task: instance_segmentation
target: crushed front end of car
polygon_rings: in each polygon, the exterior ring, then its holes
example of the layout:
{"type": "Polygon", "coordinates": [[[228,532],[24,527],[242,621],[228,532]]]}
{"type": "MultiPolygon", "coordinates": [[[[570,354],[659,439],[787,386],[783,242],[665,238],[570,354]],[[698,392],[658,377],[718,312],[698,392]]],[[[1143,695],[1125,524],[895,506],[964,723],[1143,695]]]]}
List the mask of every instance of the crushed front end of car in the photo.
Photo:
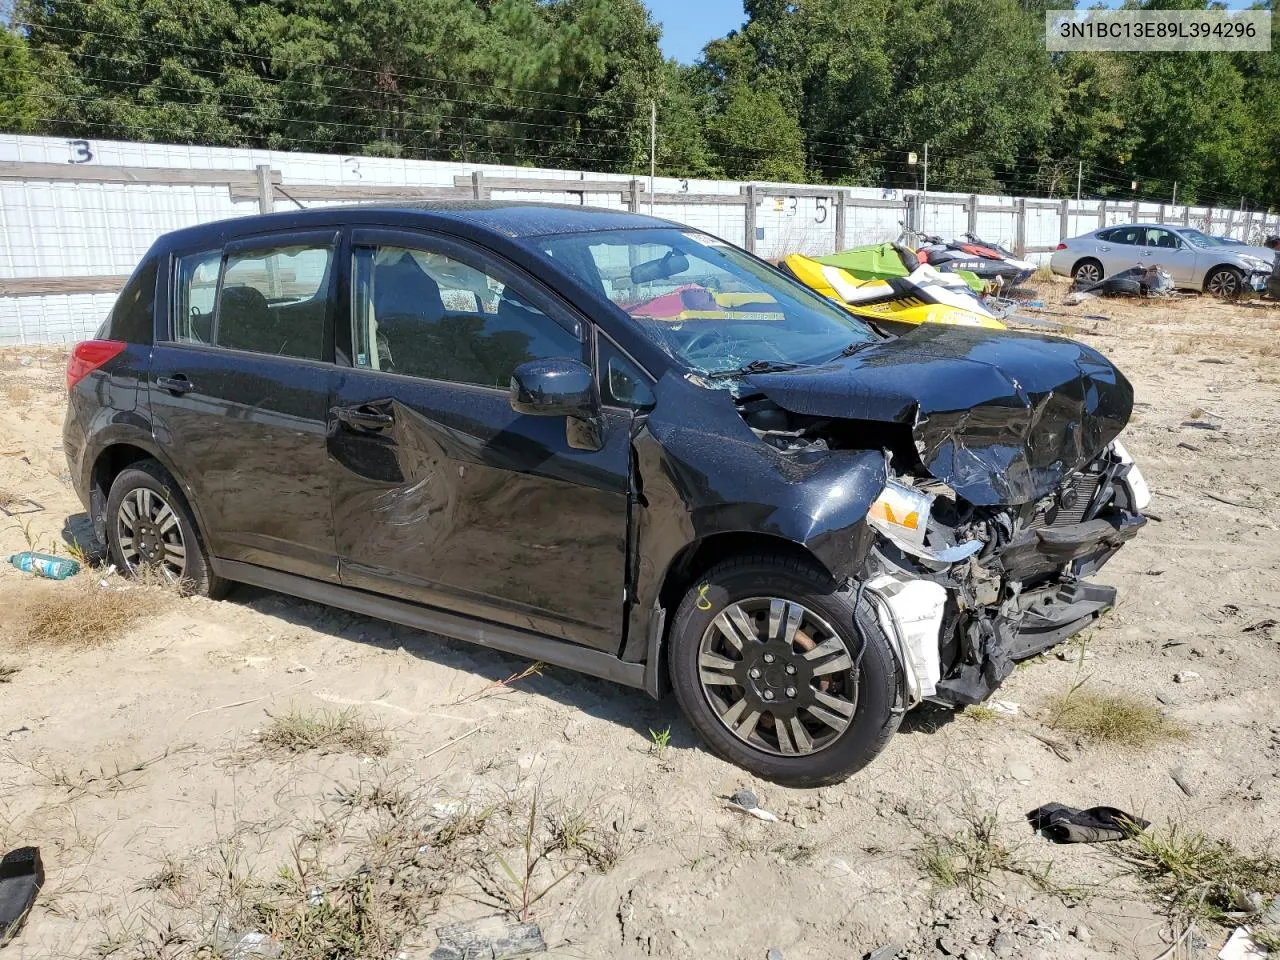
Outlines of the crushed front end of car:
{"type": "Polygon", "coordinates": [[[1121,373],[1096,351],[1075,342],[1048,337],[942,328],[879,343],[831,365],[750,376],[739,392],[739,412],[761,440],[784,451],[880,449],[885,461],[884,486],[866,511],[865,524],[875,533],[851,578],[860,583],[900,661],[904,708],[926,699],[952,704],[974,704],[990,696],[1020,660],[1036,655],[1085,629],[1115,603],[1115,589],[1087,581],[1146,523],[1141,513],[1150,498],[1143,476],[1118,438],[1132,411],[1132,389],[1121,373]]]}

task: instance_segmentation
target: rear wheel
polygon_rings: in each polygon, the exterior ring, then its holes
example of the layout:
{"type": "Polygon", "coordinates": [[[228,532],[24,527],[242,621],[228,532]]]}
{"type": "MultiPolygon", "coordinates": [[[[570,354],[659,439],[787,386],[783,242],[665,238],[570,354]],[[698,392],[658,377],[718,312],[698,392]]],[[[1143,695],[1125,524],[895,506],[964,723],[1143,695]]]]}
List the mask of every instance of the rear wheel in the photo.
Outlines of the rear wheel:
{"type": "Polygon", "coordinates": [[[1103,279],[1104,274],[1102,264],[1097,259],[1087,258],[1078,262],[1073,268],[1072,275],[1075,283],[1082,286],[1095,283],[1103,279]]]}
{"type": "Polygon", "coordinates": [[[1205,286],[1205,291],[1214,296],[1228,298],[1239,296],[1244,287],[1243,274],[1237,269],[1230,267],[1220,267],[1215,269],[1206,277],[1205,286]]]}
{"type": "Polygon", "coordinates": [[[122,573],[132,576],[149,569],[189,593],[212,597],[224,595],[228,584],[212,572],[207,552],[200,537],[191,511],[176,482],[157,461],[148,459],[133,463],[119,474],[112,483],[107,505],[108,550],[112,561],[122,573]]]}
{"type": "Polygon", "coordinates": [[[892,652],[867,602],[855,611],[853,590],[836,585],[822,569],[800,560],[761,553],[719,563],[695,584],[682,602],[672,623],[670,667],[675,694],[695,729],[713,753],[757,775],[792,786],[817,786],[842,780],[875,758],[896,730],[901,716],[894,712],[898,674],[892,652]]]}

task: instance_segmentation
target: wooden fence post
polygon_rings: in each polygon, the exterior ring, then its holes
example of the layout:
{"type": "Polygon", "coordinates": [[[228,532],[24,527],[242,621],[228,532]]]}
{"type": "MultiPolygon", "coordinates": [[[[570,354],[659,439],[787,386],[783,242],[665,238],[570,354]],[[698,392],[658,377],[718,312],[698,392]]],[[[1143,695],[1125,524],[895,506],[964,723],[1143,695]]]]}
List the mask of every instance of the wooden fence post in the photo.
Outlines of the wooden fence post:
{"type": "Polygon", "coordinates": [[[1060,204],[1059,223],[1059,236],[1060,242],[1065,241],[1070,235],[1070,199],[1063,199],[1060,204]]]}
{"type": "Polygon", "coordinates": [[[1015,250],[1018,259],[1025,258],[1026,248],[1026,199],[1020,197],[1015,199],[1015,209],[1016,213],[1015,224],[1015,250]]]}
{"type": "Polygon", "coordinates": [[[977,236],[978,232],[979,196],[975,194],[971,194],[968,199],[967,210],[967,232],[972,235],[977,236]]]}
{"type": "Polygon", "coordinates": [[[474,171],[472,174],[472,182],[473,198],[477,200],[485,200],[489,199],[489,189],[484,182],[484,175],[483,171],[474,171]]]}
{"type": "Polygon", "coordinates": [[[1130,222],[1137,223],[1141,219],[1140,206],[1140,201],[1134,200],[1131,206],[1131,218],[1130,222]]]}
{"type": "Polygon", "coordinates": [[[1106,200],[1101,198],[1098,202],[1097,214],[1098,212],[1098,227],[1102,228],[1107,225],[1106,214],[1106,200]]]}
{"type": "Polygon", "coordinates": [[[838,190],[835,196],[835,250],[839,252],[845,249],[846,219],[846,190],[838,190]]]}
{"type": "Polygon", "coordinates": [[[640,198],[639,200],[640,189],[639,180],[635,178],[631,179],[628,200],[628,207],[630,212],[634,214],[639,213],[640,207],[640,198]]]}
{"type": "Polygon", "coordinates": [[[265,215],[274,211],[274,193],[270,165],[256,165],[256,172],[259,196],[258,198],[260,213],[265,215]]]}
{"type": "Polygon", "coordinates": [[[1184,208],[1183,218],[1182,222],[1184,226],[1190,226],[1191,208],[1188,203],[1184,208]]]}
{"type": "Polygon", "coordinates": [[[746,204],[744,220],[745,242],[745,247],[748,252],[755,253],[756,249],[757,212],[756,185],[752,183],[747,185],[745,198],[746,204]]]}

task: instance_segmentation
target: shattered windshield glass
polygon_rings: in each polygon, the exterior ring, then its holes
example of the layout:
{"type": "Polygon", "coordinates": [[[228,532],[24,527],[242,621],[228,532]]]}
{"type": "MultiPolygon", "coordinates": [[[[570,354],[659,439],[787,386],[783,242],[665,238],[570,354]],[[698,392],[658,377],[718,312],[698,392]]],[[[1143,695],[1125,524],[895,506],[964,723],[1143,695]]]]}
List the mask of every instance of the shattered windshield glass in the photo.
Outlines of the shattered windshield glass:
{"type": "Polygon", "coordinates": [[[599,290],[631,316],[660,347],[684,366],[704,374],[719,374],[774,365],[796,365],[826,362],[853,345],[879,339],[865,324],[802,286],[772,270],[734,246],[705,234],[668,227],[555,236],[538,240],[542,250],[588,286],[599,290]]]}

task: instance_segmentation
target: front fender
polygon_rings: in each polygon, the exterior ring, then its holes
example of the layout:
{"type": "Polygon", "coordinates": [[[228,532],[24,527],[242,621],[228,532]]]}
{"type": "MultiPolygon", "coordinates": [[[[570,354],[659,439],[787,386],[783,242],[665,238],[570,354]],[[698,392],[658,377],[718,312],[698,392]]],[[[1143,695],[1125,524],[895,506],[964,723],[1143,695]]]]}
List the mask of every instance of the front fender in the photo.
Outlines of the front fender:
{"type": "Polygon", "coordinates": [[[869,508],[883,488],[887,476],[884,454],[877,450],[820,450],[787,454],[760,440],[742,421],[728,392],[710,392],[669,376],[657,385],[658,403],[633,441],[636,457],[638,504],[636,522],[637,566],[633,632],[643,634],[673,562],[690,545],[720,534],[747,534],[784,540],[805,549],[838,581],[853,575],[865,557],[875,537],[865,522],[869,508]]]}

